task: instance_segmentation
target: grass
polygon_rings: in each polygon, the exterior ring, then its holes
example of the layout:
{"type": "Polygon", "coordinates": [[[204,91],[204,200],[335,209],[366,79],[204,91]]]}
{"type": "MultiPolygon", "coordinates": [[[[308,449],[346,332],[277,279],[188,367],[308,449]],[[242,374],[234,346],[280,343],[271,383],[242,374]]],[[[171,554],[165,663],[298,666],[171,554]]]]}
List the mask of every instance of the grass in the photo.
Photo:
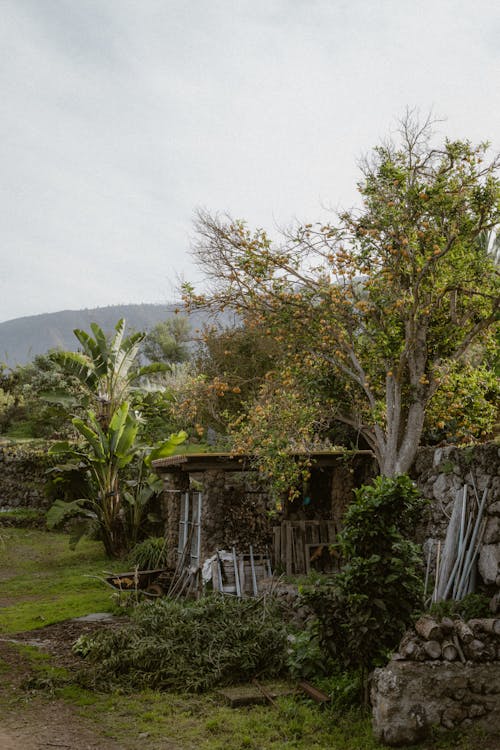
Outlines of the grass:
{"type": "MultiPolygon", "coordinates": [[[[369,750],[383,750],[372,736],[370,717],[358,711],[340,715],[329,709],[321,709],[307,698],[285,698],[277,700],[276,704],[234,709],[221,704],[216,692],[200,695],[188,695],[147,690],[129,694],[93,692],[79,687],[65,670],[53,666],[49,657],[32,646],[18,646],[22,657],[30,666],[32,677],[27,685],[31,696],[41,688],[45,700],[63,700],[76,712],[96,724],[96,732],[115,739],[123,750],[160,750],[167,748],[189,750],[369,750]]],[[[83,540],[74,552],[69,549],[67,536],[35,530],[0,529],[0,604],[10,602],[7,606],[0,606],[0,632],[9,633],[31,629],[53,622],[111,608],[111,593],[97,580],[87,577],[117,564],[105,559],[100,543],[83,540]]],[[[469,750],[486,744],[480,738],[450,734],[420,746],[418,750],[469,750]]],[[[16,701],[31,701],[31,697],[17,697],[7,691],[1,700],[0,709],[16,711],[16,701]]],[[[11,666],[0,659],[1,680],[8,680],[11,666]]]]}
{"type": "Polygon", "coordinates": [[[369,721],[358,712],[341,718],[320,710],[309,702],[292,699],[280,699],[275,706],[261,706],[233,709],[220,704],[215,695],[199,696],[168,694],[146,691],[130,696],[115,695],[96,696],[72,687],[62,689],[61,694],[77,705],[84,716],[96,717],[107,733],[120,741],[130,732],[133,721],[133,731],[139,735],[147,733],[147,750],[154,750],[168,746],[206,750],[264,750],[281,750],[285,748],[316,750],[377,750],[382,747],[372,738],[369,721]]]}
{"type": "Polygon", "coordinates": [[[110,592],[101,582],[89,576],[102,574],[112,564],[104,557],[101,544],[83,539],[74,552],[69,549],[68,537],[63,534],[49,533],[44,531],[8,528],[0,530],[0,603],[5,603],[0,608],[0,632],[9,633],[33,629],[48,624],[98,611],[108,611],[111,607],[110,592]]]}

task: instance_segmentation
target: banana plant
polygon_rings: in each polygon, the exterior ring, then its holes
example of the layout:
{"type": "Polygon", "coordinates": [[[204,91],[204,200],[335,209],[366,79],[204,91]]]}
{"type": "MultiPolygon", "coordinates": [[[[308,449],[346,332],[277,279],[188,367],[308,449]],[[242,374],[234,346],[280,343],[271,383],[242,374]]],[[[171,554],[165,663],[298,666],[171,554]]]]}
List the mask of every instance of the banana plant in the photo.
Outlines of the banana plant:
{"type": "Polygon", "coordinates": [[[102,427],[106,428],[121,403],[126,400],[134,384],[141,379],[156,373],[169,371],[169,366],[165,363],[154,363],[141,367],[137,366],[139,348],[146,334],[137,332],[125,337],[126,321],[122,318],[117,323],[112,338],[107,337],[100,326],[91,322],[92,335],[81,329],[75,329],[74,333],[81,346],[81,352],[53,352],[50,357],[64,370],[78,379],[86,391],[96,400],[98,408],[97,415],[102,427]]]}
{"type": "MultiPolygon", "coordinates": [[[[103,427],[97,415],[89,410],[86,421],[75,417],[72,422],[82,440],[77,444],[62,441],[51,447],[49,454],[65,456],[65,466],[75,468],[83,465],[91,478],[91,485],[95,491],[89,497],[81,498],[70,503],[57,500],[49,510],[47,516],[47,524],[51,529],[70,517],[90,519],[98,524],[106,552],[111,557],[119,557],[125,552],[130,542],[127,537],[121,488],[122,472],[143,449],[136,441],[139,425],[139,421],[130,409],[129,403],[125,400],[115,411],[106,427],[103,427]]],[[[156,449],[161,453],[173,453],[177,445],[187,438],[186,432],[172,436],[156,449]]]]}
{"type": "Polygon", "coordinates": [[[139,451],[134,464],[133,478],[124,481],[125,488],[122,494],[125,521],[127,532],[127,540],[131,547],[138,542],[143,525],[147,520],[152,521],[158,520],[152,513],[148,513],[150,502],[155,495],[159,495],[162,490],[162,482],[158,475],[151,468],[152,461],[173,454],[178,446],[186,440],[188,434],[183,431],[175,434],[171,434],[167,440],[159,443],[153,448],[145,447],[139,451]]]}

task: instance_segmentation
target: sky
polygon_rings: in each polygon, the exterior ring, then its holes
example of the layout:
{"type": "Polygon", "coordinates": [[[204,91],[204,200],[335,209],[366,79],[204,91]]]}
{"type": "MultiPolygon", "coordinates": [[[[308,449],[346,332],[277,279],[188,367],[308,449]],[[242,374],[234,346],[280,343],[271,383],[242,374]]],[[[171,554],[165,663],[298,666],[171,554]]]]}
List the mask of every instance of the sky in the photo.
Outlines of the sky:
{"type": "Polygon", "coordinates": [[[355,204],[360,158],[395,130],[407,107],[439,117],[438,136],[489,142],[500,151],[500,4],[495,0],[183,0],[0,0],[0,321],[40,313],[124,303],[174,301],[179,279],[201,279],[190,254],[195,209],[227,213],[274,232],[293,221],[316,221],[355,204]]]}

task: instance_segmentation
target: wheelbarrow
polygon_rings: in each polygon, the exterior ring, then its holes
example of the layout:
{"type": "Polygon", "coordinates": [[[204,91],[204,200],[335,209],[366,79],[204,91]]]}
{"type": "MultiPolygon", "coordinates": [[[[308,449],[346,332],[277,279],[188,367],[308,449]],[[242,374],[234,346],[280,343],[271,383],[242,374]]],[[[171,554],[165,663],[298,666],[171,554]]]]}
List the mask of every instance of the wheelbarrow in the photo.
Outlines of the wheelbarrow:
{"type": "Polygon", "coordinates": [[[124,573],[111,574],[105,578],[106,582],[114,589],[122,591],[134,591],[138,590],[143,592],[149,596],[156,597],[165,595],[170,586],[173,575],[173,571],[169,567],[149,570],[136,570],[124,573]]]}

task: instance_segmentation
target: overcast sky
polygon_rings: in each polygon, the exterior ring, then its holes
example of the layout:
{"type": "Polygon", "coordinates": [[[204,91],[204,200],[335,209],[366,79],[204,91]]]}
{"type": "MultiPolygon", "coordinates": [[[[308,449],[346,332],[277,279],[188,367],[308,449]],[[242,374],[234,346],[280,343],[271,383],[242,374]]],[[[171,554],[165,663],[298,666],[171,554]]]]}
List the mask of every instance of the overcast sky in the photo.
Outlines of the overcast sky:
{"type": "Polygon", "coordinates": [[[348,207],[356,201],[357,160],[391,131],[407,106],[447,118],[440,126],[443,135],[490,141],[500,150],[500,3],[496,0],[207,0],[0,0],[0,178],[0,321],[30,314],[130,302],[164,302],[173,300],[176,277],[196,278],[188,253],[195,207],[224,211],[270,229],[294,219],[320,219],[325,206],[348,207]]]}

